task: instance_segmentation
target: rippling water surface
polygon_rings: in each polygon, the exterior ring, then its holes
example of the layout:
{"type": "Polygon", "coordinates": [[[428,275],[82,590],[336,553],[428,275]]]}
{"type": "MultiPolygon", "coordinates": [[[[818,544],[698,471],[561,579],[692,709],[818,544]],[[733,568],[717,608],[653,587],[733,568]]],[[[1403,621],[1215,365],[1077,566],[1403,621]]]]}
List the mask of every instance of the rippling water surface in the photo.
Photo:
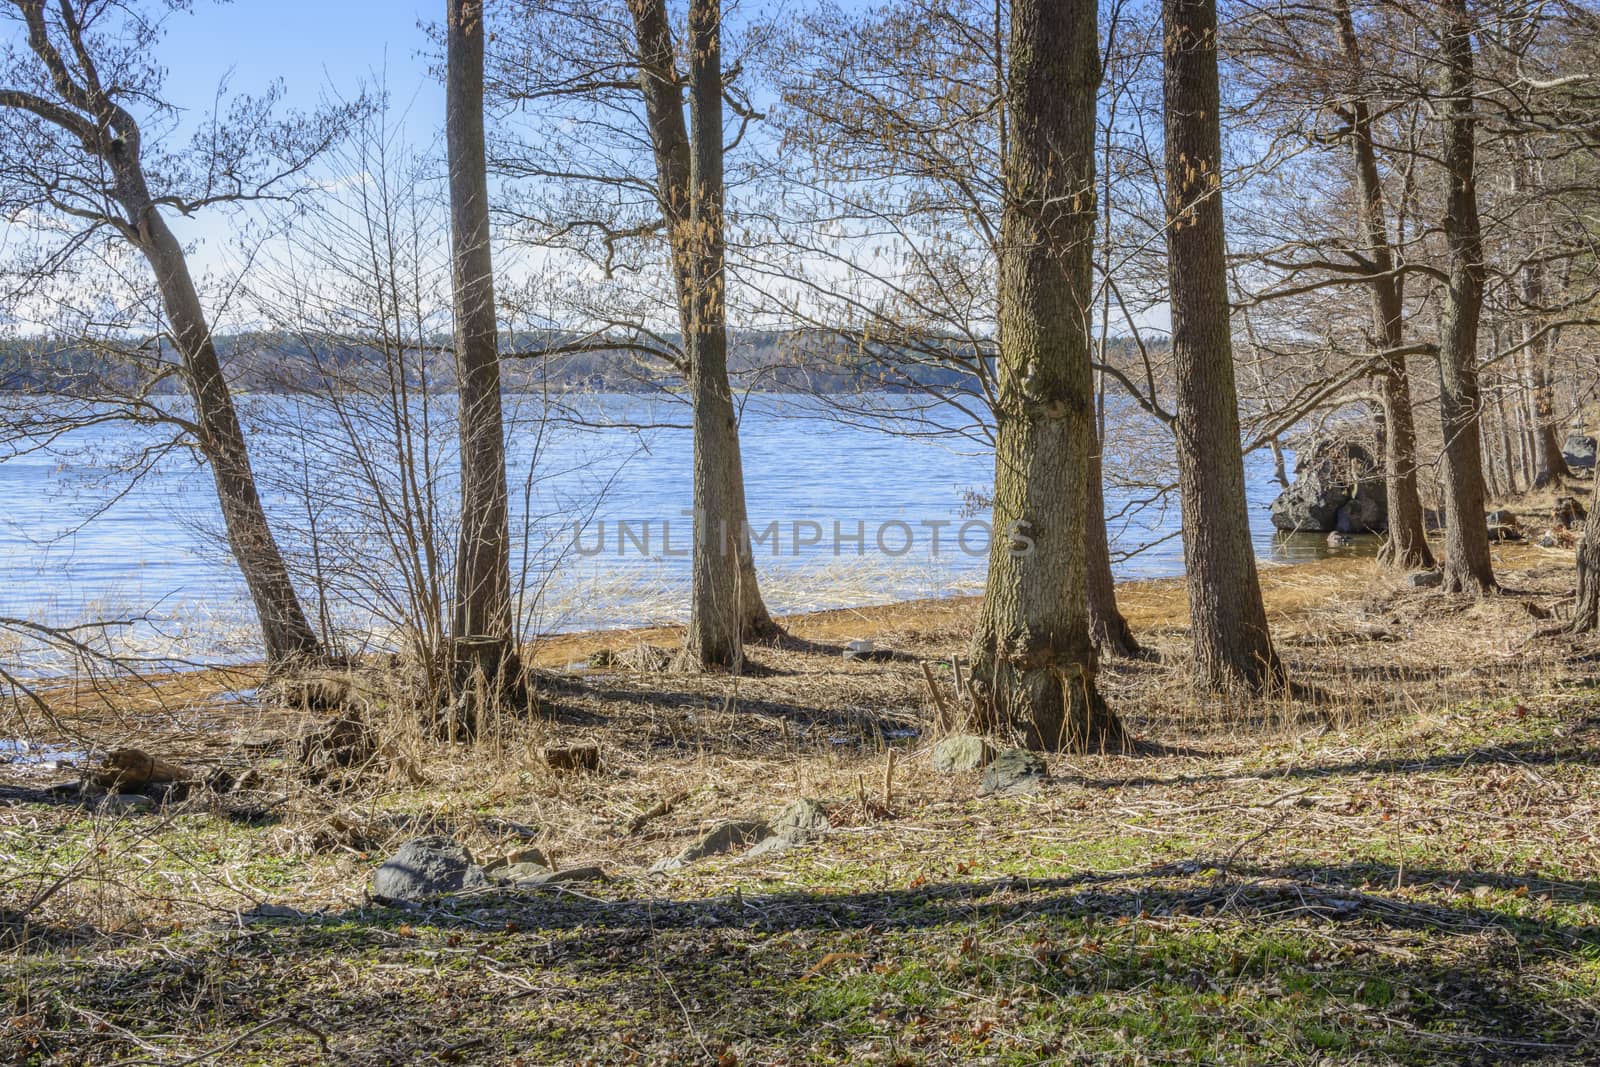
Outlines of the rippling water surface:
{"type": "MultiPolygon", "coordinates": [[[[742,436],[751,525],[777,532],[756,550],[768,604],[778,613],[979,591],[985,574],[985,513],[972,511],[968,495],[992,484],[992,458],[971,442],[903,436],[834,419],[816,398],[754,394],[743,409],[742,436]]],[[[76,439],[70,450],[15,457],[0,464],[0,614],[61,622],[129,614],[149,617],[135,641],[142,650],[212,659],[254,654],[251,619],[241,582],[222,549],[210,475],[183,453],[168,454],[131,487],[120,469],[157,438],[109,424],[76,439]]],[[[539,404],[518,398],[511,439],[512,506],[520,529],[526,517],[535,547],[525,567],[531,626],[545,630],[650,624],[682,618],[687,571],[692,446],[686,423],[687,408],[671,399],[595,395],[580,402],[573,422],[534,426],[539,404]]],[[[295,564],[312,573],[309,532],[319,518],[313,502],[349,472],[348,458],[303,452],[293,425],[311,418],[326,430],[330,420],[281,397],[251,398],[243,404],[268,507],[295,564]]],[[[1182,573],[1176,499],[1164,505],[1137,507],[1111,524],[1120,577],[1147,577],[1182,573]]],[[[1259,556],[1286,561],[1326,554],[1321,537],[1276,539],[1265,508],[1276,493],[1269,454],[1246,457],[1252,521],[1259,556]]],[[[334,621],[359,628],[374,608],[344,602],[329,606],[334,621]]],[[[1108,514],[1150,496],[1141,488],[1110,492],[1108,514]]],[[[454,460],[434,458],[445,483],[454,460]]]]}

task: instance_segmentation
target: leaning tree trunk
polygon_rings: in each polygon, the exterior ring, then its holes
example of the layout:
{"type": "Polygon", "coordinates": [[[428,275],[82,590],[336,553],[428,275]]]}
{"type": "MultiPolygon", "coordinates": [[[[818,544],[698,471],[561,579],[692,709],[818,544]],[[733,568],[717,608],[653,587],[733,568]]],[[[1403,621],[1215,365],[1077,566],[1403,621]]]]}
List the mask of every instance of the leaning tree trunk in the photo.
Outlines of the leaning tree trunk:
{"type": "Polygon", "coordinates": [[[515,681],[517,657],[513,639],[510,586],[510,546],[505,455],[483,117],[484,29],[482,0],[447,0],[446,124],[450,187],[451,247],[461,473],[460,519],[453,613],[453,660],[457,682],[465,682],[479,671],[496,687],[515,681]]]}
{"type": "Polygon", "coordinates": [[[1571,632],[1576,635],[1596,632],[1600,627],[1600,489],[1596,490],[1591,501],[1582,540],[1577,553],[1577,603],[1571,626],[1571,632]]]}
{"type": "Polygon", "coordinates": [[[113,161],[119,197],[138,231],[134,241],[152,267],[195,407],[200,452],[205,456],[213,476],[228,543],[248,587],[258,617],[269,665],[279,668],[321,657],[323,650],[296,593],[262,505],[241,426],[182,246],[151,200],[142,169],[134,157],[113,161]]]}
{"type": "Polygon", "coordinates": [[[1441,429],[1444,438],[1443,477],[1447,531],[1444,590],[1454,592],[1486,593],[1495,587],[1485,516],[1485,489],[1480,422],[1481,396],[1477,364],[1478,333],[1484,292],[1485,269],[1475,185],[1475,146],[1473,24],[1465,0],[1444,0],[1447,21],[1443,27],[1442,53],[1446,66],[1441,159],[1448,183],[1443,229],[1449,253],[1448,287],[1440,317],[1439,365],[1441,429]]]}
{"type": "MultiPolygon", "coordinates": [[[[1371,292],[1376,338],[1384,353],[1380,378],[1384,426],[1383,453],[1389,530],[1381,555],[1382,561],[1402,569],[1432,568],[1435,562],[1427,543],[1419,492],[1416,435],[1407,361],[1403,351],[1403,291],[1384,216],[1382,188],[1373,138],[1370,107],[1359,95],[1351,104],[1350,132],[1360,220],[1365,246],[1373,265],[1371,292]]],[[[1355,72],[1362,69],[1361,51],[1347,0],[1338,0],[1336,8],[1344,57],[1355,72]]]]}
{"type": "Polygon", "coordinates": [[[1096,658],[1090,631],[1085,566],[1087,527],[1092,520],[1086,498],[1095,448],[1089,330],[1095,209],[1094,159],[1096,90],[1100,79],[1095,0],[1013,0],[1006,107],[1012,123],[1006,156],[999,285],[1001,316],[993,540],[983,603],[971,647],[974,709],[983,727],[1014,733],[1029,748],[1084,750],[1124,749],[1128,738],[1095,687],[1096,658]]]}
{"type": "Polygon", "coordinates": [[[685,369],[694,408],[694,508],[696,529],[691,557],[691,623],[686,639],[686,660],[704,667],[730,667],[738,657],[722,634],[736,631],[739,641],[778,633],[761,597],[750,541],[738,425],[726,364],[727,342],[725,297],[720,30],[720,4],[696,5],[691,36],[698,29],[711,51],[691,46],[689,79],[693,134],[684,119],[684,101],[665,0],[628,0],[639,54],[639,84],[656,166],[658,197],[667,228],[680,323],[687,355],[685,369]],[[728,594],[724,578],[731,575],[733,592],[728,594]],[[732,612],[734,620],[725,623],[719,616],[732,612]]]}
{"type": "Polygon", "coordinates": [[[1089,458],[1086,503],[1087,508],[1085,536],[1086,584],[1092,637],[1098,651],[1104,655],[1132,658],[1141,656],[1143,651],[1117,604],[1114,576],[1112,572],[1104,500],[1102,447],[1098,441],[1089,458]]]}
{"type": "Polygon", "coordinates": [[[1197,682],[1209,688],[1266,688],[1281,681],[1284,673],[1271,644],[1249,525],[1231,337],[1221,193],[1219,93],[1215,0],[1163,0],[1165,141],[1168,212],[1168,260],[1177,410],[1176,433],[1185,558],[1197,682]]]}

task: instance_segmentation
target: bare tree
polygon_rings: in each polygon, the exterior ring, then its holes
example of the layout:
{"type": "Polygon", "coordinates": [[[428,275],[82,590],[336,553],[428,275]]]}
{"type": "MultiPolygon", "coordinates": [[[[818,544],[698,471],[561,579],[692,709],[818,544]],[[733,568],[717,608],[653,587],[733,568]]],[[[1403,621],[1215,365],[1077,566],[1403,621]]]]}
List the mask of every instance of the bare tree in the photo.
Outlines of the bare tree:
{"type": "Polygon", "coordinates": [[[517,5],[519,17],[496,50],[495,99],[533,110],[559,124],[518,142],[505,135],[496,165],[511,181],[532,183],[536,190],[506,211],[520,240],[577,252],[606,276],[655,277],[655,267],[666,267],[665,301],[678,328],[678,341],[654,317],[653,292],[634,307],[613,306],[586,310],[588,341],[637,353],[653,377],[682,376],[695,409],[695,535],[691,552],[691,621],[684,662],[709,667],[733,666],[743,641],[778,633],[761,596],[750,544],[737,414],[727,368],[730,267],[726,258],[725,158],[757,114],[737,103],[738,125],[731,137],[722,128],[725,101],[738,101],[737,66],[724,65],[721,10],[697,5],[691,12],[702,39],[681,52],[667,0],[627,0],[626,4],[517,5]],[[653,260],[664,237],[665,263],[653,260]]]}
{"type": "Polygon", "coordinates": [[[1479,422],[1481,398],[1478,373],[1478,337],[1484,296],[1485,268],[1477,198],[1475,163],[1476,136],[1473,19],[1465,0],[1441,0],[1441,54],[1445,67],[1441,98],[1441,162],[1447,187],[1443,228],[1448,250],[1448,283],[1440,318],[1438,359],[1447,541],[1443,587],[1450,592],[1486,593],[1496,587],[1484,514],[1486,496],[1479,422]]]}
{"type": "Polygon", "coordinates": [[[1280,682],[1283,673],[1270,639],[1248,520],[1226,280],[1221,177],[1220,97],[1215,0],[1163,0],[1166,198],[1169,207],[1167,240],[1177,414],[1176,430],[1186,570],[1197,681],[1214,689],[1242,685],[1258,689],[1280,682]]]}
{"type": "Polygon", "coordinates": [[[1090,357],[1095,216],[1095,98],[1100,76],[1095,0],[1015,0],[1010,13],[1010,66],[1006,80],[1009,122],[1000,249],[1000,376],[996,418],[995,536],[981,612],[971,644],[973,687],[982,723],[1015,731],[1031,748],[1123,749],[1129,739],[1098,693],[1085,581],[1086,493],[1095,448],[1090,357]]]}
{"type": "MultiPolygon", "coordinates": [[[[0,70],[0,136],[5,172],[0,181],[0,208],[12,221],[40,213],[71,229],[43,269],[43,276],[109,234],[136,249],[152,271],[181,376],[195,408],[192,422],[170,415],[167,420],[184,428],[212,471],[229,546],[251,592],[269,662],[279,666],[320,656],[323,650],[299,600],[262,505],[244,436],[204,308],[181,244],[166,220],[165,212],[193,213],[209,207],[281,195],[338,134],[338,114],[273,123],[271,98],[238,100],[230,115],[218,116],[190,153],[173,153],[145,140],[139,108],[159,117],[174,110],[161,99],[162,72],[148,57],[161,32],[159,20],[135,4],[62,0],[48,10],[43,0],[8,0],[7,6],[24,33],[24,43],[7,47],[0,70]]],[[[143,405],[141,417],[158,418],[154,406],[143,405]]]]}
{"type": "Polygon", "coordinates": [[[512,623],[510,580],[510,542],[494,277],[490,243],[490,222],[484,125],[484,14],[482,0],[447,0],[446,124],[450,182],[451,244],[461,470],[459,542],[456,561],[453,630],[457,680],[462,683],[480,671],[496,688],[515,683],[520,673],[512,623]]]}
{"type": "Polygon", "coordinates": [[[1357,88],[1343,108],[1353,160],[1359,223],[1371,270],[1370,282],[1376,342],[1380,351],[1385,485],[1387,498],[1388,536],[1381,558],[1401,569],[1431,568],[1435,564],[1426,539],[1417,475],[1417,441],[1404,339],[1404,300],[1402,283],[1385,216],[1383,191],[1375,147],[1371,107],[1359,88],[1364,63],[1348,0],[1334,0],[1343,59],[1357,88]]]}

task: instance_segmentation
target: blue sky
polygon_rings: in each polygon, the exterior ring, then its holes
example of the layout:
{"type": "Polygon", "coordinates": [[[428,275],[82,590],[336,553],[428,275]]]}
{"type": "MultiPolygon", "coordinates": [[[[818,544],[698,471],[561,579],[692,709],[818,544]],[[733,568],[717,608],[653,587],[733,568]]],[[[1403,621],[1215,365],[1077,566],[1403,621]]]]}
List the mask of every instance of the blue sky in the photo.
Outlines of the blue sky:
{"type": "Polygon", "coordinates": [[[159,52],[168,72],[168,98],[194,109],[207,109],[220,80],[227,76],[234,91],[254,92],[282,77],[292,106],[311,107],[330,89],[352,95],[362,83],[382,77],[400,105],[415,98],[410,121],[419,123],[442,122],[442,91],[429,79],[425,54],[430,46],[421,24],[439,21],[445,4],[394,0],[254,0],[221,4],[201,0],[191,13],[176,12],[167,21],[167,34],[159,52]]]}

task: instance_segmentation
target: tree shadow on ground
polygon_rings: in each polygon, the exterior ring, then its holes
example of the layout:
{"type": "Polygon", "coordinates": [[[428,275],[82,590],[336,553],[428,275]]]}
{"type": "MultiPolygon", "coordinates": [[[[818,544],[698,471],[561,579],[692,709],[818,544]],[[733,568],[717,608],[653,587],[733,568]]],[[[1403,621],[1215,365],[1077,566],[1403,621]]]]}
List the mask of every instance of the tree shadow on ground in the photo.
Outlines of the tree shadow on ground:
{"type": "Polygon", "coordinates": [[[1096,789],[1147,788],[1253,781],[1269,778],[1286,782],[1354,776],[1388,776],[1458,770],[1471,766],[1493,765],[1535,768],[1561,765],[1600,766],[1600,749],[1566,737],[1558,741],[1544,740],[1482,746],[1420,758],[1371,758],[1261,770],[1173,774],[1164,776],[1139,775],[1116,777],[1086,774],[1069,769],[1056,775],[1055,781],[1096,789]]]}
{"type": "MultiPolygon", "coordinates": [[[[1148,1051],[1255,1052],[1253,1063],[1324,1057],[1338,1050],[1391,1062],[1502,1062],[1507,1058],[1600,1056],[1600,1004],[1585,985],[1562,986],[1548,968],[1600,948],[1600,931],[1588,924],[1501,914],[1460,893],[1443,903],[1387,896],[1355,888],[1399,873],[1370,865],[1270,867],[1196,861],[1121,872],[939,883],[871,891],[606,900],[567,890],[466,896],[408,909],[369,907],[231,927],[135,961],[87,960],[57,978],[56,998],[139,1033],[162,1034],[203,1021],[206,1032],[170,1050],[189,1054],[268,1021],[292,1020],[303,1032],[275,1038],[306,1052],[314,1035],[348,1063],[521,1062],[838,1062],[916,1045],[918,1033],[942,1033],[942,1042],[900,1062],[966,1063],[999,1051],[986,1043],[1004,1038],[1016,1062],[1047,1060],[1070,1034],[1090,1063],[1124,1045],[1102,1043],[1118,1030],[1148,1034],[1148,1051]],[[966,1021],[972,1014],[1006,1020],[994,1038],[966,1021]]],[[[1469,870],[1407,871],[1412,885],[1517,887],[1546,884],[1469,870]]],[[[1600,884],[1561,883],[1563,899],[1600,904],[1600,884]]],[[[80,1052],[90,1030],[51,1039],[80,1052]]]]}

